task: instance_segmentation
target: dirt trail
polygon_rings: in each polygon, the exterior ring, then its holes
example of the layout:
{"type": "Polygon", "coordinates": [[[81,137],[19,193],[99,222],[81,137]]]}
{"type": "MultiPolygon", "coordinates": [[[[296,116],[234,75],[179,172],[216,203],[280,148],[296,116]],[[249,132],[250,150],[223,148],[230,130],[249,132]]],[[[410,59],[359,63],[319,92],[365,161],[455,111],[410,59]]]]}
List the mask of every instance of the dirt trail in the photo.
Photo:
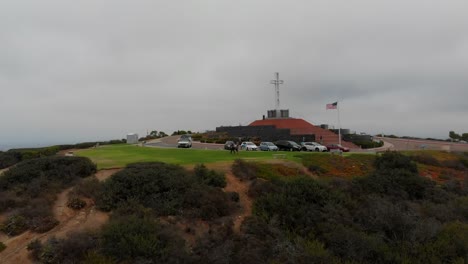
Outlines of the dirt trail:
{"type": "Polygon", "coordinates": [[[1,175],[9,169],[10,168],[3,168],[5,169],[0,169],[0,175],[1,175]]]}
{"type": "Polygon", "coordinates": [[[107,179],[114,174],[122,170],[124,168],[118,168],[116,169],[104,169],[99,171],[95,174],[96,178],[100,181],[103,181],[107,179]]]}
{"type": "Polygon", "coordinates": [[[239,210],[235,213],[233,221],[235,226],[233,228],[235,232],[240,232],[240,227],[245,218],[252,214],[252,207],[253,201],[248,195],[249,183],[240,180],[234,176],[232,172],[228,171],[226,174],[227,186],[223,189],[228,192],[237,192],[239,195],[239,202],[240,206],[239,210]]]}
{"type": "MultiPolygon", "coordinates": [[[[38,239],[43,242],[52,237],[62,238],[69,234],[67,233],[88,230],[97,229],[107,222],[109,217],[107,213],[101,212],[96,209],[92,200],[88,199],[83,199],[88,203],[86,207],[80,210],[74,210],[67,207],[68,193],[73,189],[71,188],[65,190],[57,196],[53,209],[54,217],[61,223],[49,231],[42,234],[35,233],[28,231],[18,236],[12,237],[11,238],[4,235],[0,235],[0,239],[7,247],[4,251],[0,253],[0,263],[4,264],[32,263],[28,256],[27,245],[33,240],[38,239]]],[[[113,169],[111,170],[101,170],[94,175],[101,181],[106,179],[116,172],[122,169],[113,169]]]]}

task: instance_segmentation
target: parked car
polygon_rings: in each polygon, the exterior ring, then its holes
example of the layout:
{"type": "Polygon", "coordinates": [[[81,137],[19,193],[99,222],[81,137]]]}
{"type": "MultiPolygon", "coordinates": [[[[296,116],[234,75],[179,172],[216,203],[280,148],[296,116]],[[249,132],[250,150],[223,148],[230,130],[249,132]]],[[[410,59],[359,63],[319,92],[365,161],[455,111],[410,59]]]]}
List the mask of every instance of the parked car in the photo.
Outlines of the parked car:
{"type": "Polygon", "coordinates": [[[240,146],[241,150],[245,150],[249,151],[250,150],[254,150],[254,151],[258,150],[258,147],[252,142],[242,142],[242,144],[240,146]]]}
{"type": "Polygon", "coordinates": [[[327,147],[315,142],[301,142],[301,146],[303,151],[309,151],[324,152],[328,151],[328,149],[327,147]]]}
{"type": "Polygon", "coordinates": [[[301,146],[297,144],[297,143],[293,141],[284,140],[280,140],[273,143],[280,149],[278,150],[293,151],[301,151],[301,146]]]}
{"type": "Polygon", "coordinates": [[[178,143],[177,147],[180,148],[191,148],[192,146],[192,139],[190,135],[183,135],[178,139],[178,143]]]}
{"type": "Polygon", "coordinates": [[[226,141],[224,145],[224,149],[226,150],[230,150],[232,145],[236,146],[235,145],[235,142],[231,141],[226,141]]]}
{"type": "Polygon", "coordinates": [[[341,145],[337,144],[331,144],[326,146],[327,147],[329,151],[338,150],[342,151],[343,152],[349,152],[350,150],[350,149],[341,145]]]}
{"type": "Polygon", "coordinates": [[[259,146],[259,149],[263,151],[278,151],[279,149],[276,145],[271,142],[261,142],[259,146]]]}

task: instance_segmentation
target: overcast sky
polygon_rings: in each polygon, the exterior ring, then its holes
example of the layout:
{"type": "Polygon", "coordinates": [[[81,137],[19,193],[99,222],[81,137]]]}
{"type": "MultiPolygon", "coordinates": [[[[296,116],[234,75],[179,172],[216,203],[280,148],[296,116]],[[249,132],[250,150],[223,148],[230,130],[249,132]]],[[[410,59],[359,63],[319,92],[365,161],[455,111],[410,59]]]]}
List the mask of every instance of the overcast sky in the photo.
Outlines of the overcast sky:
{"type": "Polygon", "coordinates": [[[290,109],[291,116],[301,118],[317,125],[325,123],[337,127],[337,111],[324,109],[326,104],[339,101],[341,126],[359,132],[447,138],[450,129],[460,133],[468,131],[468,0],[376,0],[234,1],[146,1],[88,0],[72,1],[2,0],[0,4],[0,148],[7,146],[65,143],[122,138],[130,131],[145,135],[147,130],[162,130],[169,134],[178,129],[197,131],[212,130],[221,125],[247,125],[275,107],[274,86],[269,83],[277,71],[284,82],[280,90],[281,108],[290,109]]]}

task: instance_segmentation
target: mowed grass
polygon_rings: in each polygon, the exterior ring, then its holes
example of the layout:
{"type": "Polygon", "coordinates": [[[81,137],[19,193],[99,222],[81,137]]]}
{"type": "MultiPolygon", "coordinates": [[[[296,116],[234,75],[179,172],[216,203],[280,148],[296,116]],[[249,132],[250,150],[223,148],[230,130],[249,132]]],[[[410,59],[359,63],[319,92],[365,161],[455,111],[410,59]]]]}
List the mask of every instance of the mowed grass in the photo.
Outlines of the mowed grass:
{"type": "Polygon", "coordinates": [[[294,152],[277,152],[255,151],[241,151],[237,154],[231,154],[226,150],[207,150],[191,149],[161,148],[145,147],[123,144],[117,145],[108,145],[95,148],[87,149],[76,151],[76,155],[90,158],[93,162],[97,164],[98,169],[121,168],[131,163],[140,162],[151,162],[158,161],[167,163],[184,165],[189,164],[227,162],[237,159],[268,160],[274,159],[274,154],[284,154],[286,160],[292,160],[296,162],[301,162],[301,154],[294,152]]]}

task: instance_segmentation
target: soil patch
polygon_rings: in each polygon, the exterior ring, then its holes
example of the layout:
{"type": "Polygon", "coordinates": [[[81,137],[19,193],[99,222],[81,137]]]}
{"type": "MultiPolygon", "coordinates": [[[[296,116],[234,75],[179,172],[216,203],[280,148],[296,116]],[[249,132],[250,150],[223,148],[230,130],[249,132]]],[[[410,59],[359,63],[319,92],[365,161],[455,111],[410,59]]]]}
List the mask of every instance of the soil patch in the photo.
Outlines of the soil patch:
{"type": "MultiPolygon", "coordinates": [[[[59,194],[53,208],[54,216],[60,223],[53,229],[43,234],[35,233],[28,231],[18,236],[10,237],[0,233],[0,240],[8,247],[0,253],[0,263],[10,264],[25,263],[33,263],[29,258],[29,253],[26,247],[33,240],[38,239],[43,242],[52,237],[63,238],[69,233],[87,230],[98,229],[109,220],[109,214],[96,210],[93,200],[85,199],[87,206],[80,210],[74,210],[68,207],[67,208],[68,194],[73,188],[69,188],[59,194]]],[[[100,181],[104,180],[122,169],[99,170],[95,175],[100,181]]]]}
{"type": "Polygon", "coordinates": [[[109,178],[114,174],[124,169],[122,168],[118,168],[114,169],[106,169],[100,170],[95,174],[96,178],[100,181],[103,181],[109,178]]]}
{"type": "Polygon", "coordinates": [[[239,209],[235,212],[233,216],[234,232],[240,232],[240,227],[245,218],[252,214],[252,209],[253,201],[248,195],[248,191],[250,186],[250,182],[241,181],[236,177],[230,171],[226,173],[226,180],[227,184],[224,190],[227,192],[237,192],[239,195],[239,209]]]}

